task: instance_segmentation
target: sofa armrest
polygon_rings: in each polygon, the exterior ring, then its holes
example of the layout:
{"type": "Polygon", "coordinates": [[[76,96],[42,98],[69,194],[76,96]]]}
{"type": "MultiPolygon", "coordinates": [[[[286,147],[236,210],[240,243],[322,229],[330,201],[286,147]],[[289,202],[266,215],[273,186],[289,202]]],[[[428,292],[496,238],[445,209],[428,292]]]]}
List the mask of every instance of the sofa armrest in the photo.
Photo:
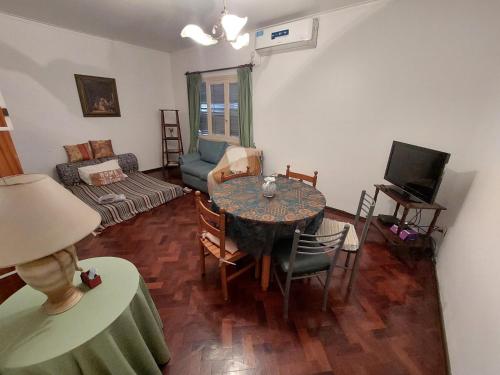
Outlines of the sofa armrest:
{"type": "Polygon", "coordinates": [[[179,162],[182,166],[182,164],[186,164],[195,161],[200,160],[200,154],[198,152],[192,153],[191,153],[179,156],[179,162]]]}

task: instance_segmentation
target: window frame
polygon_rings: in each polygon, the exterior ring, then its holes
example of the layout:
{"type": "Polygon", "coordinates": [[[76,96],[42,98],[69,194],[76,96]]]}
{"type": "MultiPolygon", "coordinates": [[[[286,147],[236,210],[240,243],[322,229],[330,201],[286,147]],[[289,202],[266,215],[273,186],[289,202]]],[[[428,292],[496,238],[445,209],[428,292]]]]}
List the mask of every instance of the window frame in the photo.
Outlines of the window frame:
{"type": "Polygon", "coordinates": [[[222,76],[202,76],[202,80],[201,84],[205,84],[205,88],[207,103],[207,127],[208,135],[199,134],[199,138],[218,141],[225,141],[232,144],[240,144],[240,136],[231,136],[230,121],[230,83],[238,83],[237,75],[224,75],[222,76]],[[224,84],[224,135],[220,134],[214,134],[212,130],[211,90],[210,86],[214,84],[224,84]]]}

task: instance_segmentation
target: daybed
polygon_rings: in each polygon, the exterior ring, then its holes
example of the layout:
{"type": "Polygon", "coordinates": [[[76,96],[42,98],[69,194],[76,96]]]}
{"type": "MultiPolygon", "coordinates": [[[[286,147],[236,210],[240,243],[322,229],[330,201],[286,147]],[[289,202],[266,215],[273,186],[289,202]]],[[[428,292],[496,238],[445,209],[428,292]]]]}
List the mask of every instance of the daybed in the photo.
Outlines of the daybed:
{"type": "Polygon", "coordinates": [[[175,198],[183,195],[182,187],[165,182],[138,171],[138,162],[136,157],[132,152],[111,157],[68,163],[58,164],[56,168],[60,181],[79,198],[98,212],[102,219],[100,229],[125,221],[142,212],[150,210],[175,198]],[[96,186],[88,185],[79,179],[78,167],[93,165],[116,158],[123,171],[128,177],[122,181],[102,186],[96,186]],[[126,200],[109,204],[98,204],[98,197],[111,193],[126,195],[126,200]]]}

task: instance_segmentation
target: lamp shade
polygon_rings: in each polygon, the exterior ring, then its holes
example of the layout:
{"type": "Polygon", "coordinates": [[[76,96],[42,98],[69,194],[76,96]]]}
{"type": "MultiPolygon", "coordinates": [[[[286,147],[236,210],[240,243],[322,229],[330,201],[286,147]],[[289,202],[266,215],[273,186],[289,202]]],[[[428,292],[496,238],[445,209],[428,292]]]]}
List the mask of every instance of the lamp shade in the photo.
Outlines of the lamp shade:
{"type": "Polygon", "coordinates": [[[47,175],[34,174],[0,178],[0,267],[6,267],[26,263],[46,256],[72,245],[82,239],[90,233],[99,225],[101,220],[100,215],[47,175]]]}

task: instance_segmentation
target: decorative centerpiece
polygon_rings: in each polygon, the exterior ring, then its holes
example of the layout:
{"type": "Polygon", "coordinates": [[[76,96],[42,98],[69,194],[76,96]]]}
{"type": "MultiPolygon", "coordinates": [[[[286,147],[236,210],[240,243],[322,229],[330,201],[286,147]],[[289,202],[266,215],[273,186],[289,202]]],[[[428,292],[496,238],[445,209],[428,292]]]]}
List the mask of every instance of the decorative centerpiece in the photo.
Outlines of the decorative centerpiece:
{"type": "Polygon", "coordinates": [[[268,198],[273,198],[277,190],[276,179],[275,177],[265,177],[264,180],[265,181],[263,185],[262,184],[263,195],[268,198]]]}

